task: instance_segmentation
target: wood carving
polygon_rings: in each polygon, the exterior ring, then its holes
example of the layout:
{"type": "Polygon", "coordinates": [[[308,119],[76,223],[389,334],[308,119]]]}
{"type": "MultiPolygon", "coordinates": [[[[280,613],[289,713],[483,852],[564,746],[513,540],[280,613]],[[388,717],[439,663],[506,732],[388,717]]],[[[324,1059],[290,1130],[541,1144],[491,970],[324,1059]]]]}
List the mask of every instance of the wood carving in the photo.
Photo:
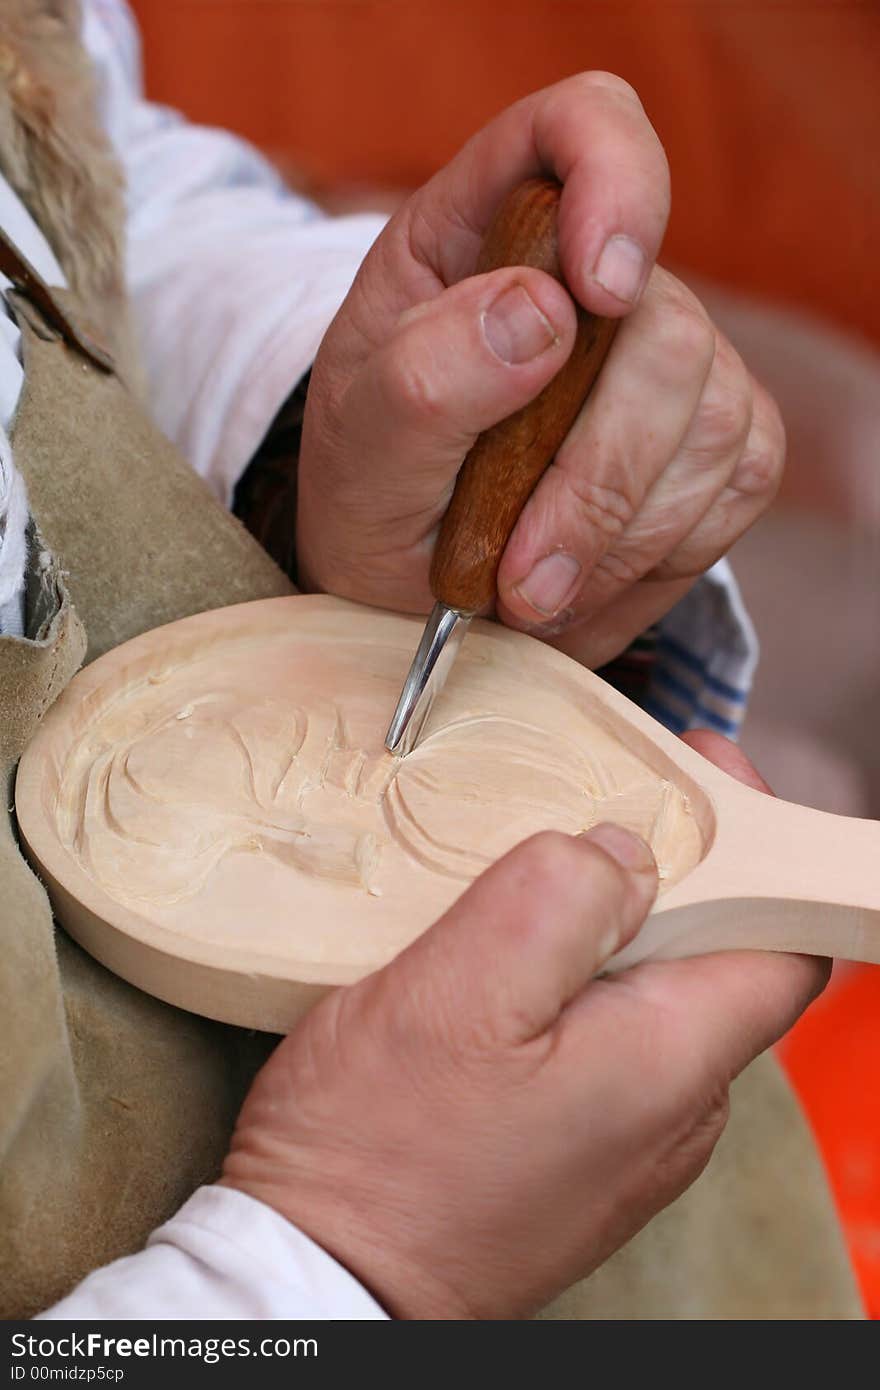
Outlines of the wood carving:
{"type": "Polygon", "coordinates": [[[747,945],[880,958],[880,828],[775,802],[726,778],[588,671],[530,638],[484,622],[472,628],[419,747],[403,761],[384,752],[383,734],[421,622],[324,597],[295,597],[218,610],[155,630],[111,652],[79,675],[48,715],[20,766],[16,795],[21,832],[64,925],[91,952],[122,976],[170,1002],[243,1026],[283,1031],[328,987],[375,970],[436,919],[487,864],[535,830],[553,828],[574,833],[606,818],[634,828],[651,843],[661,869],[661,896],[649,924],[618,961],[747,945]]]}

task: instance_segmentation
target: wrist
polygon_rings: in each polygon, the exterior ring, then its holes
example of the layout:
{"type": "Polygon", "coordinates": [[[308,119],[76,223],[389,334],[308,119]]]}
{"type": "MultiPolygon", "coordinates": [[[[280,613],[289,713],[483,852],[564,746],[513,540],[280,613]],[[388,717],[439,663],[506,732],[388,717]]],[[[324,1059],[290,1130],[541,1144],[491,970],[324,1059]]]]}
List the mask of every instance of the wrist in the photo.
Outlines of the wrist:
{"type": "Polygon", "coordinates": [[[309,1238],[345,1269],[394,1320],[471,1320],[478,1315],[444,1281],[431,1273],[429,1265],[403,1250],[401,1236],[411,1221],[378,1198],[359,1195],[356,1201],[340,1194],[341,1182],[312,1184],[299,1169],[294,1176],[263,1171],[245,1155],[232,1151],[215,1186],[232,1189],[265,1205],[309,1238]],[[379,1220],[364,1220],[367,1211],[379,1220]]]}

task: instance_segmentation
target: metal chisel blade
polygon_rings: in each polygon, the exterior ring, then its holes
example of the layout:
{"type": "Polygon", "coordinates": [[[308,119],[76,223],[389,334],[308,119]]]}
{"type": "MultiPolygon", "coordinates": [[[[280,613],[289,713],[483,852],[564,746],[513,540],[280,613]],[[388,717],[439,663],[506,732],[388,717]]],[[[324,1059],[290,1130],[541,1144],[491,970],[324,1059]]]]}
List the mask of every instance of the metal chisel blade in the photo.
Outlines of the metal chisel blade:
{"type": "Polygon", "coordinates": [[[438,602],[431,613],[405,683],[385,739],[385,749],[398,756],[405,756],[415,747],[427,720],[434,700],[442,689],[473,615],[452,609],[438,602]]]}

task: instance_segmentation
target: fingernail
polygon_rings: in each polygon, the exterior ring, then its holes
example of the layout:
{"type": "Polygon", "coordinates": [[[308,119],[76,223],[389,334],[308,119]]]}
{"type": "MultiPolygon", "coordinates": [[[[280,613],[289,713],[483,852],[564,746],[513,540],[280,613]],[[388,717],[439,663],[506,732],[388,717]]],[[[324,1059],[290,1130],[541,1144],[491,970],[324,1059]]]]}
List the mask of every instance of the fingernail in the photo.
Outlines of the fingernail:
{"type": "Polygon", "coordinates": [[[498,358],[511,365],[521,364],[531,360],[542,353],[556,341],[557,336],[553,327],[522,286],[516,285],[502,292],[482,315],[484,333],[489,346],[498,358]]]}
{"type": "Polygon", "coordinates": [[[538,561],[524,581],[516,586],[516,591],[527,604],[544,617],[552,618],[561,610],[575,593],[581,577],[581,564],[572,556],[564,552],[554,552],[538,561]]]}
{"type": "Polygon", "coordinates": [[[638,836],[615,823],[605,822],[592,828],[580,837],[596,845],[623,867],[633,872],[641,872],[656,871],[656,861],[648,844],[638,836]]]}
{"type": "Polygon", "coordinates": [[[639,297],[645,276],[646,258],[640,245],[628,236],[617,234],[607,240],[594,269],[594,279],[607,291],[624,303],[634,303],[639,297]]]}

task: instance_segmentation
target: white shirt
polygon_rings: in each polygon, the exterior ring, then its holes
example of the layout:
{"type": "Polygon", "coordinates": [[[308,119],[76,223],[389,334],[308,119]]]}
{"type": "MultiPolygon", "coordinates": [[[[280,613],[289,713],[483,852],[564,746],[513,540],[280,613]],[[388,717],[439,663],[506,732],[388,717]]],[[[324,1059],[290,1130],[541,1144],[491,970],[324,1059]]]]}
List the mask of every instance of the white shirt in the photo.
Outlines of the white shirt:
{"type": "Polygon", "coordinates": [[[143,1252],[119,1260],[89,1276],[72,1294],[39,1317],[48,1320],[328,1319],[341,1320],[385,1319],[387,1315],[356,1279],[311,1240],[262,1203],[231,1188],[214,1186],[199,1189],[172,1220],[154,1232],[143,1252]]]}
{"type": "MultiPolygon", "coordinates": [[[[99,74],[101,114],[128,178],[128,281],[154,418],[225,503],[281,405],[312,362],[317,347],[383,221],[371,215],[329,219],[286,188],[262,156],[228,133],[196,128],[142,98],[138,42],[132,17],[122,0],[84,0],[84,39],[99,74]]],[[[264,1205],[229,1188],[202,1188],[149,1240],[146,1249],[93,1274],[44,1317],[74,1319],[384,1318],[385,1314],[354,1278],[321,1248],[264,1205]]],[[[667,683],[654,686],[654,711],[675,729],[709,721],[726,732],[736,732],[756,659],[756,645],[730,573],[722,561],[670,615],[658,670],[667,683]]],[[[21,633],[27,501],[7,435],[22,385],[18,330],[12,318],[0,310],[0,632],[21,633]]],[[[49,285],[63,286],[63,274],[45,238],[11,187],[0,177],[0,224],[49,285]]]]}

